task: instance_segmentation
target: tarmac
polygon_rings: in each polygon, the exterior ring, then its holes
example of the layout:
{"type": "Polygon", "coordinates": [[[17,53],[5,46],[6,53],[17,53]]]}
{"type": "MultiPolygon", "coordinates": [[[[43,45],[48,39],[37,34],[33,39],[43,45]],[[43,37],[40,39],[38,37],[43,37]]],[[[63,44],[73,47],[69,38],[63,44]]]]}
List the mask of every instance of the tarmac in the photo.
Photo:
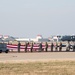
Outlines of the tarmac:
{"type": "Polygon", "coordinates": [[[0,63],[9,63],[7,62],[11,63],[14,62],[12,63],[26,62],[31,62],[44,61],[51,61],[54,60],[52,61],[57,60],[62,60],[60,61],[66,60],[64,61],[68,60],[72,60],[75,61],[75,52],[31,52],[33,53],[29,52],[27,53],[1,53],[0,56],[0,63]]]}

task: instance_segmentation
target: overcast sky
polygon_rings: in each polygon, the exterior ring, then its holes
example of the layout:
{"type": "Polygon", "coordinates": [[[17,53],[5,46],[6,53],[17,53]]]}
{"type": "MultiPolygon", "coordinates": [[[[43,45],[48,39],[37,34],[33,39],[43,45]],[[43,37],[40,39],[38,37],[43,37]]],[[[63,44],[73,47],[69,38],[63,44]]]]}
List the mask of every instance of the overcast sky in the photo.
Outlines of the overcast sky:
{"type": "Polygon", "coordinates": [[[75,34],[75,0],[0,0],[0,34],[7,35],[9,35],[17,37],[36,37],[36,35],[40,34],[44,37],[49,37],[51,35],[64,35],[75,34]]]}

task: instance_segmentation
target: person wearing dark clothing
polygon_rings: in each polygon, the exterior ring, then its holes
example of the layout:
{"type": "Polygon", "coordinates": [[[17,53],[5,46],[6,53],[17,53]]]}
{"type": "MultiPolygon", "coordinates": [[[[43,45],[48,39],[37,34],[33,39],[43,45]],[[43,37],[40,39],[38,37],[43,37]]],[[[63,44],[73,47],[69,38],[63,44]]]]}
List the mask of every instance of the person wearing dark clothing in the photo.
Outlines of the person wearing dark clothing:
{"type": "Polygon", "coordinates": [[[62,49],[62,43],[60,41],[59,50],[60,52],[62,49]]]}
{"type": "Polygon", "coordinates": [[[39,46],[39,50],[42,51],[42,43],[40,43],[39,46]]]}
{"type": "Polygon", "coordinates": [[[68,42],[69,50],[70,52],[70,45],[71,47],[70,43],[71,42],[68,42]]]}
{"type": "Polygon", "coordinates": [[[52,42],[51,44],[51,50],[53,53],[53,46],[54,46],[52,42]]]}
{"type": "Polygon", "coordinates": [[[75,43],[74,41],[73,50],[74,52],[75,50],[75,43]]]}
{"type": "Polygon", "coordinates": [[[46,53],[48,48],[48,43],[46,41],[46,53]]]}
{"type": "Polygon", "coordinates": [[[27,45],[29,44],[25,43],[25,52],[27,52],[27,45]]]}
{"type": "Polygon", "coordinates": [[[33,41],[31,44],[31,53],[33,50],[33,41]]]}
{"type": "Polygon", "coordinates": [[[21,44],[19,41],[18,46],[18,52],[20,52],[20,48],[21,44]]]}
{"type": "Polygon", "coordinates": [[[27,52],[27,43],[25,43],[25,52],[27,52]]]}

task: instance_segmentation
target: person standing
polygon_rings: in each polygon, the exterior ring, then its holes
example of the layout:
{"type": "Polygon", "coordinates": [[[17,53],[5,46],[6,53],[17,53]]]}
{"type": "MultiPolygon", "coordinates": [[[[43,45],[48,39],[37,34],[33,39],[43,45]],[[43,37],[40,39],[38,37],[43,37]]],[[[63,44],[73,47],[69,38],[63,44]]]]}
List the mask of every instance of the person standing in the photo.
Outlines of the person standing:
{"type": "Polygon", "coordinates": [[[33,50],[33,41],[31,44],[31,53],[33,50]]]}
{"type": "Polygon", "coordinates": [[[73,47],[73,51],[75,51],[75,43],[74,41],[73,47]]]}
{"type": "Polygon", "coordinates": [[[53,47],[54,47],[53,43],[51,43],[51,52],[53,52],[53,47]]]}
{"type": "Polygon", "coordinates": [[[25,52],[27,52],[27,45],[29,44],[25,43],[25,52]]]}
{"type": "Polygon", "coordinates": [[[70,51],[70,43],[69,40],[66,46],[66,51],[70,51]]]}
{"type": "Polygon", "coordinates": [[[46,53],[48,49],[48,44],[47,41],[45,45],[46,47],[46,53]]]}
{"type": "Polygon", "coordinates": [[[70,50],[71,45],[70,42],[68,42],[69,52],[70,50]]]}
{"type": "Polygon", "coordinates": [[[20,48],[21,44],[19,41],[18,46],[18,52],[20,52],[20,48]]]}
{"type": "Polygon", "coordinates": [[[60,42],[59,47],[59,51],[63,50],[62,49],[62,42],[60,42]]]}
{"type": "Polygon", "coordinates": [[[55,50],[56,51],[58,51],[58,43],[56,41],[55,50]]]}
{"type": "Polygon", "coordinates": [[[39,45],[39,50],[42,51],[42,41],[39,45]]]}

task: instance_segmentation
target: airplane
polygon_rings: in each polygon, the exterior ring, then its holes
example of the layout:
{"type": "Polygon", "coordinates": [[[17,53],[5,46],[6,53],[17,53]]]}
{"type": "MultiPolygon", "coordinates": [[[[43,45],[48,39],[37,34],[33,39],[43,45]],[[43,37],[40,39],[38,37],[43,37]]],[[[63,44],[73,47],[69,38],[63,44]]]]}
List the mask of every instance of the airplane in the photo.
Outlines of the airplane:
{"type": "Polygon", "coordinates": [[[61,41],[75,41],[75,35],[65,35],[67,36],[62,36],[61,39],[61,41]]]}
{"type": "Polygon", "coordinates": [[[38,39],[41,39],[43,37],[41,35],[37,35],[36,38],[17,38],[16,41],[23,42],[30,42],[30,41],[34,42],[38,42],[38,39]]]}

